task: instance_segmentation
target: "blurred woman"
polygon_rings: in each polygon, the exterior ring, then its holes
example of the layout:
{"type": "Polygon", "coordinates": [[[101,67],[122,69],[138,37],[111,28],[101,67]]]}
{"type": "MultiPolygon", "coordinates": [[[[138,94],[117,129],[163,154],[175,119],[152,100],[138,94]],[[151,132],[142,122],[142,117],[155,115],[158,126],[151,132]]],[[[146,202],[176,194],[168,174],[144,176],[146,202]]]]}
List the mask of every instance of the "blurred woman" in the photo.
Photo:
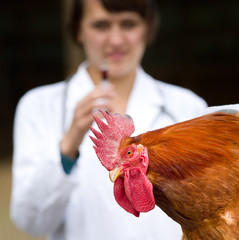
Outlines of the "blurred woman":
{"type": "Polygon", "coordinates": [[[197,116],[206,108],[206,102],[189,90],[162,82],[154,79],[144,71],[140,65],[147,44],[152,41],[156,32],[158,18],[154,0],[75,0],[70,25],[71,34],[76,43],[83,47],[86,59],[79,67],[76,73],[67,81],[36,88],[28,92],[21,98],[16,111],[14,127],[14,150],[13,183],[11,206],[11,217],[19,228],[35,236],[42,236],[47,235],[48,239],[61,240],[93,240],[122,239],[126,240],[175,239],[180,239],[181,231],[180,226],[169,218],[158,208],[137,218],[126,212],[116,203],[113,195],[112,184],[109,180],[108,173],[101,165],[97,159],[88,136],[89,126],[93,124],[92,113],[97,109],[102,108],[111,112],[127,113],[132,116],[138,133],[158,128],[197,116]],[[108,80],[106,84],[102,84],[102,68],[106,63],[108,80]]]}

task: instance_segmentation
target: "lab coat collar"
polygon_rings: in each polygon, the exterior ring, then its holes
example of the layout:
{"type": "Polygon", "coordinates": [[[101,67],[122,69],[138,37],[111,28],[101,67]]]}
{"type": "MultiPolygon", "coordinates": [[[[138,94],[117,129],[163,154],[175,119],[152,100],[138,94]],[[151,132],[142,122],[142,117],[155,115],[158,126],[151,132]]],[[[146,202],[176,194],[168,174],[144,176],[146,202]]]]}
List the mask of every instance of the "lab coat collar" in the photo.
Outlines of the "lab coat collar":
{"type": "Polygon", "coordinates": [[[141,131],[151,130],[152,124],[159,115],[165,103],[163,97],[156,81],[149,75],[140,67],[137,71],[135,83],[130,96],[126,113],[130,115],[134,119],[135,129],[141,131]]]}
{"type": "MultiPolygon", "coordinates": [[[[144,105],[148,104],[149,105],[157,105],[157,107],[163,105],[163,99],[159,93],[154,81],[153,81],[152,77],[145,73],[145,72],[140,66],[137,71],[136,78],[132,91],[129,101],[129,106],[131,105],[130,102],[132,101],[137,104],[144,105]]],[[[81,99],[85,97],[94,87],[94,85],[89,74],[87,70],[87,62],[83,62],[78,68],[77,72],[72,76],[68,84],[67,95],[67,100],[66,105],[67,109],[75,108],[76,103],[81,99]]]]}
{"type": "Polygon", "coordinates": [[[164,100],[160,91],[159,90],[155,80],[149,75],[144,71],[142,67],[139,67],[137,71],[135,83],[132,90],[129,103],[131,102],[131,100],[141,106],[141,105],[145,106],[148,105],[159,108],[159,107],[164,105],[164,100]]]}
{"type": "MultiPolygon", "coordinates": [[[[140,126],[145,126],[144,130],[148,129],[149,131],[152,123],[166,105],[164,97],[159,88],[159,86],[155,80],[142,69],[140,66],[137,70],[135,82],[129,99],[127,108],[126,113],[130,115],[134,120],[136,128],[140,129],[140,126]],[[143,124],[141,123],[143,118],[143,124]]],[[[78,101],[84,98],[89,92],[93,90],[94,85],[87,70],[87,62],[83,62],[79,67],[76,73],[72,77],[69,82],[66,93],[66,111],[73,112],[78,101]]]]}
{"type": "Polygon", "coordinates": [[[78,101],[84,98],[89,92],[93,90],[94,86],[94,85],[87,70],[87,62],[82,62],[79,66],[76,72],[69,80],[66,93],[67,94],[66,103],[66,109],[70,111],[74,111],[75,108],[78,101]]]}

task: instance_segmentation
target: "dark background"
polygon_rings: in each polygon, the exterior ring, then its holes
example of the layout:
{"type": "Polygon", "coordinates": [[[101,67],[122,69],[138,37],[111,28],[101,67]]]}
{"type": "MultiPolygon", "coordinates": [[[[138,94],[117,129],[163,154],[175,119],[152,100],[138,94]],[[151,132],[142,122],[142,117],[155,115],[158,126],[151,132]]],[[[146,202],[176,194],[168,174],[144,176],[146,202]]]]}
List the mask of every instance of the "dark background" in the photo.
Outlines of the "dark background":
{"type": "MultiPolygon", "coordinates": [[[[159,11],[161,15],[161,26],[156,42],[149,47],[143,62],[143,67],[155,77],[163,81],[189,88],[205,99],[209,105],[215,105],[239,103],[238,89],[239,67],[239,38],[238,34],[239,24],[239,1],[212,1],[208,2],[198,1],[176,1],[158,1],[159,11]]],[[[0,157],[11,156],[12,152],[12,129],[15,107],[20,97],[28,90],[34,87],[63,80],[67,76],[64,61],[64,45],[62,31],[63,25],[61,3],[55,0],[41,1],[24,0],[20,1],[7,1],[3,0],[0,7],[0,69],[1,73],[0,104],[1,111],[0,122],[0,157]]]]}

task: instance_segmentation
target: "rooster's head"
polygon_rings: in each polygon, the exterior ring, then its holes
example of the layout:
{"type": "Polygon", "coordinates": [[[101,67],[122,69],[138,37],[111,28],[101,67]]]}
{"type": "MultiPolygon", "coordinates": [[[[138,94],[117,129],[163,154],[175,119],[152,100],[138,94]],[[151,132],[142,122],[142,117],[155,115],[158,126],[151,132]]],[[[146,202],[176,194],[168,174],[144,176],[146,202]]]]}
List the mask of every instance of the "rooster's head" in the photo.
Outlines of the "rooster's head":
{"type": "Polygon", "coordinates": [[[147,148],[140,144],[136,144],[136,137],[130,137],[135,130],[132,118],[128,115],[112,114],[100,110],[109,125],[106,124],[95,115],[93,117],[97,124],[101,132],[98,131],[91,127],[90,129],[94,134],[96,138],[92,137],[91,138],[95,145],[94,148],[98,158],[102,164],[109,172],[111,181],[114,182],[114,196],[119,205],[129,212],[138,217],[140,212],[147,212],[153,209],[155,205],[155,202],[153,194],[153,187],[146,175],[149,163],[147,148]]]}

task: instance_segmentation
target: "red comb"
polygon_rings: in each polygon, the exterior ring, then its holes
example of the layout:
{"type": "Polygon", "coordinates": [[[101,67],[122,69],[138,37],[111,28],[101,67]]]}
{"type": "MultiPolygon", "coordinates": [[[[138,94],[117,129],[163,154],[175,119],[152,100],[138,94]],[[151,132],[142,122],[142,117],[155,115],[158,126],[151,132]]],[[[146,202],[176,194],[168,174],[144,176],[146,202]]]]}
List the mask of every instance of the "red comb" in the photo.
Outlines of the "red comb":
{"type": "Polygon", "coordinates": [[[90,128],[96,138],[90,136],[95,145],[94,148],[98,158],[104,167],[108,170],[113,170],[116,164],[120,161],[120,157],[118,149],[121,141],[123,137],[129,137],[135,130],[133,121],[131,117],[127,115],[121,115],[116,113],[112,114],[105,111],[99,110],[107,121],[108,125],[106,124],[95,115],[93,117],[97,124],[101,132],[98,131],[91,127],[90,128]]]}

